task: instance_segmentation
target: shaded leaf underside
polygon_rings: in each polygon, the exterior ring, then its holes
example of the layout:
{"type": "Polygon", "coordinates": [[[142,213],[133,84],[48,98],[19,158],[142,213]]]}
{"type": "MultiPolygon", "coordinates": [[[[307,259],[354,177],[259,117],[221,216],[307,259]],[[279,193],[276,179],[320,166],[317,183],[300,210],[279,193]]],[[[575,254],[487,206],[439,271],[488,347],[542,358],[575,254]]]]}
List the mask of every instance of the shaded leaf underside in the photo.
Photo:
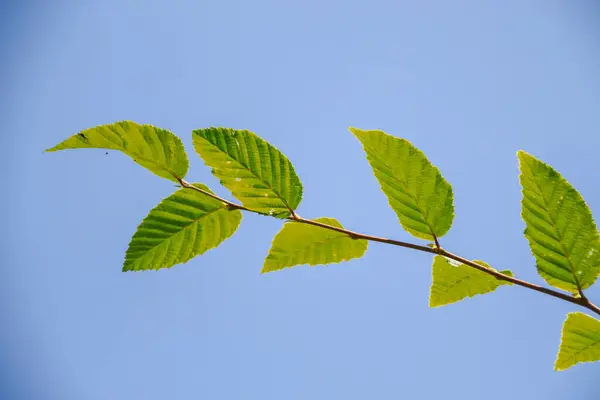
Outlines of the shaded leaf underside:
{"type": "MultiPolygon", "coordinates": [[[[311,265],[338,263],[363,256],[367,249],[368,241],[360,239],[352,239],[348,235],[338,232],[311,225],[292,222],[284,223],[283,228],[275,237],[264,263],[262,273],[274,271],[293,266],[306,264],[311,265]]],[[[333,218],[319,218],[314,221],[342,228],[341,224],[333,218]]]]}
{"type": "MultiPolygon", "coordinates": [[[[430,291],[429,305],[433,308],[457,302],[465,298],[494,291],[498,287],[502,285],[511,285],[510,282],[499,280],[491,275],[464,264],[453,265],[449,260],[442,256],[436,255],[434,259],[432,271],[432,283],[430,291]]],[[[474,261],[478,264],[490,269],[494,269],[487,264],[481,261],[474,261]]],[[[499,271],[508,276],[512,276],[512,272],[508,270],[499,271]]]]}
{"type": "Polygon", "coordinates": [[[555,370],[564,370],[578,363],[587,362],[600,361],[600,321],[585,314],[577,312],[569,313],[563,326],[562,335],[558,355],[555,364],[555,370]]]}

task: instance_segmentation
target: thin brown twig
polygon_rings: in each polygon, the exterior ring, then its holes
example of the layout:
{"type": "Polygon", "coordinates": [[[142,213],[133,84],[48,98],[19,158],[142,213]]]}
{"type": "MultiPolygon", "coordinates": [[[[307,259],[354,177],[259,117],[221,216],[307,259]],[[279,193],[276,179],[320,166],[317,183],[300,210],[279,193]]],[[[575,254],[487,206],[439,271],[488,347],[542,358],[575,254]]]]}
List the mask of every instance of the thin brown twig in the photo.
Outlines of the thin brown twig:
{"type": "Polygon", "coordinates": [[[177,178],[180,184],[184,188],[191,189],[203,194],[216,200],[220,201],[232,209],[245,210],[243,211],[256,212],[243,206],[239,204],[234,203],[223,198],[219,196],[195,186],[180,178],[177,178]]]}
{"type": "Polygon", "coordinates": [[[552,296],[577,305],[587,308],[600,315],[600,308],[591,303],[586,297],[579,298],[573,297],[561,292],[534,284],[520,279],[503,274],[500,272],[483,266],[462,257],[441,249],[440,254],[446,257],[491,275],[497,279],[502,280],[542,293],[552,296]]]}
{"type": "MultiPolygon", "coordinates": [[[[443,256],[493,276],[497,279],[509,282],[516,285],[541,293],[551,296],[587,309],[599,315],[600,315],[600,307],[597,306],[584,296],[580,289],[580,298],[570,296],[562,292],[541,286],[510,276],[503,274],[497,270],[491,269],[460,256],[447,251],[441,248],[438,241],[435,237],[435,248],[371,235],[364,234],[301,217],[291,209],[290,216],[286,219],[292,222],[310,225],[334,231],[345,234],[354,239],[360,239],[387,244],[419,251],[431,254],[443,256]]],[[[249,209],[239,204],[234,203],[220,197],[190,184],[182,179],[177,178],[182,187],[195,190],[223,203],[233,209],[237,209],[265,215],[254,210],[249,209]]]]}
{"type": "Polygon", "coordinates": [[[436,250],[429,247],[396,240],[359,233],[327,224],[312,220],[306,219],[296,215],[296,217],[289,217],[288,219],[294,222],[311,225],[343,233],[355,239],[360,239],[394,245],[397,246],[421,251],[433,254],[437,254],[436,250]]]}

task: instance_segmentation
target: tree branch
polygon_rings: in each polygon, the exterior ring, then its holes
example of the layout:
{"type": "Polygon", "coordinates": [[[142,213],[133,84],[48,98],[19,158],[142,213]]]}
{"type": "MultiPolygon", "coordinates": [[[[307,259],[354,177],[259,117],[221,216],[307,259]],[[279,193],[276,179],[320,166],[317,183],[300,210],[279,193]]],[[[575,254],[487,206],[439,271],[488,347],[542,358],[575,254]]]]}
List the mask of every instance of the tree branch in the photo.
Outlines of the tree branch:
{"type": "MultiPolygon", "coordinates": [[[[286,219],[295,223],[311,225],[345,234],[354,239],[360,239],[387,244],[419,251],[431,254],[443,256],[493,276],[497,279],[509,282],[513,284],[560,299],[587,309],[600,316],[600,308],[594,304],[580,291],[581,297],[577,298],[556,290],[544,287],[513,277],[504,274],[442,249],[435,237],[435,248],[391,239],[364,234],[312,220],[303,218],[290,209],[290,216],[286,219]]],[[[231,208],[265,215],[254,210],[248,209],[242,205],[231,202],[216,195],[196,187],[179,178],[178,179],[182,187],[195,190],[214,199],[222,202],[231,208]]]]}

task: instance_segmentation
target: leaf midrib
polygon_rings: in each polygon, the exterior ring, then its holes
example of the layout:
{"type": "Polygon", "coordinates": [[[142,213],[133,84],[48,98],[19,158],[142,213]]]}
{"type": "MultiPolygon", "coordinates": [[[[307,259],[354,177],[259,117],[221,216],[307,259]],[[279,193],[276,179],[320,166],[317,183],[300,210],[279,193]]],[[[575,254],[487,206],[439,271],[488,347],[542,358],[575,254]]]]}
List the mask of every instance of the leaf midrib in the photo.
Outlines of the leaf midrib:
{"type": "MultiPolygon", "coordinates": [[[[449,289],[453,289],[461,283],[467,281],[473,281],[473,279],[482,278],[486,278],[486,276],[481,276],[479,277],[474,274],[470,275],[468,275],[456,281],[453,282],[455,283],[451,286],[445,286],[449,289]]],[[[446,290],[443,292],[448,293],[449,290],[446,290]]],[[[464,266],[460,267],[458,267],[459,268],[463,268],[464,266]]],[[[453,268],[457,268],[457,267],[450,267],[453,268]]]]}
{"type": "Polygon", "coordinates": [[[244,164],[239,160],[235,158],[228,153],[224,151],[219,147],[215,144],[211,142],[206,138],[200,135],[197,135],[206,142],[211,145],[239,165],[243,167],[243,169],[249,172],[258,180],[264,184],[275,194],[277,198],[281,200],[284,206],[291,212],[292,209],[282,195],[271,186],[271,184],[265,181],[260,177],[248,166],[244,164]]]}
{"type": "MultiPolygon", "coordinates": [[[[596,341],[596,342],[586,346],[581,349],[576,351],[570,356],[565,360],[563,361],[563,365],[568,363],[567,362],[568,360],[572,366],[574,364],[572,363],[578,355],[596,346],[600,346],[600,339],[596,341]]],[[[583,335],[579,335],[577,336],[581,336],[583,335]]]]}
{"type": "MultiPolygon", "coordinates": [[[[312,246],[317,245],[323,245],[329,242],[331,242],[335,241],[339,239],[346,239],[346,238],[350,239],[350,237],[342,234],[338,236],[325,238],[325,240],[318,241],[312,242],[312,243],[302,247],[302,248],[296,251],[281,253],[279,254],[285,254],[290,256],[288,257],[291,257],[302,253],[312,246]]],[[[273,260],[272,257],[271,260],[273,260]]],[[[310,264],[310,262],[307,263],[310,264]]]]}
{"type": "MultiPolygon", "coordinates": [[[[433,238],[437,238],[426,216],[423,212],[415,196],[410,191],[407,185],[404,181],[400,180],[393,174],[391,175],[387,173],[380,169],[379,170],[381,171],[404,187],[406,194],[413,200],[418,212],[420,213],[424,221],[430,232],[429,233],[433,238]]],[[[377,156],[377,161],[384,165],[388,165],[384,161],[382,155],[375,149],[368,144],[363,142],[364,146],[368,148],[373,153],[377,156]]]]}
{"type": "MultiPolygon", "coordinates": [[[[556,225],[556,222],[550,212],[549,205],[544,194],[544,193],[539,185],[537,180],[530,165],[528,166],[534,178],[532,180],[536,187],[544,204],[544,211],[547,215],[558,238],[557,240],[561,249],[564,253],[565,258],[566,258],[572,275],[575,281],[578,291],[582,293],[582,288],[578,278],[575,272],[575,269],[571,259],[563,244],[563,237],[560,232],[556,225]]],[[[556,185],[553,189],[553,194],[556,189],[556,185]]]]}
{"type": "Polygon", "coordinates": [[[160,246],[166,242],[172,240],[177,236],[183,232],[188,229],[194,224],[199,223],[203,219],[219,211],[226,209],[226,206],[221,206],[210,211],[204,214],[200,217],[195,219],[191,219],[189,223],[184,226],[183,228],[176,232],[172,235],[159,242],[153,246],[148,248],[148,250],[142,255],[138,257],[133,261],[125,265],[131,265],[145,257],[150,253],[156,250],[157,247],[160,246]]]}

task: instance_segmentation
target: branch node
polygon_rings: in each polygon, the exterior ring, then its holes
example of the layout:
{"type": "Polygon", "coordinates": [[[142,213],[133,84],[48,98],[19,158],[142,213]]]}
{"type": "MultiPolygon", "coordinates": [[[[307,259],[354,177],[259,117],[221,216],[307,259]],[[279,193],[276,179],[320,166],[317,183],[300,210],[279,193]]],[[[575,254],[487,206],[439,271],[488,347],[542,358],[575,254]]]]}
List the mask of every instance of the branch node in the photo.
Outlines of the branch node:
{"type": "Polygon", "coordinates": [[[436,248],[437,253],[440,254],[441,254],[440,251],[441,251],[441,247],[439,243],[438,239],[434,234],[433,236],[436,248]]]}

